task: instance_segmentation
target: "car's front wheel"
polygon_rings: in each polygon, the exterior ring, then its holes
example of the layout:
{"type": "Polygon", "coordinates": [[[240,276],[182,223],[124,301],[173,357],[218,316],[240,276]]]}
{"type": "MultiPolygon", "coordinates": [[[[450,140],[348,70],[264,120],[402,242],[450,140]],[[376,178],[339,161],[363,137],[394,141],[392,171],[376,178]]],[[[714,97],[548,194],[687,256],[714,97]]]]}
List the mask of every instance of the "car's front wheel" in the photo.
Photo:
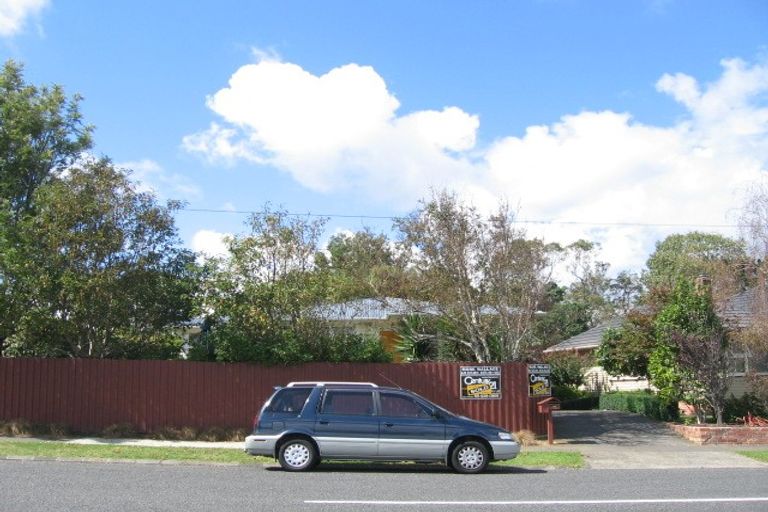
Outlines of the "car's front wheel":
{"type": "Polygon", "coordinates": [[[453,450],[451,459],[452,467],[457,471],[461,473],[480,473],[486,468],[489,462],[489,454],[488,450],[482,443],[475,441],[466,441],[457,445],[453,450]]]}
{"type": "Polygon", "coordinates": [[[287,441],[281,445],[278,456],[279,462],[282,468],[288,471],[302,471],[307,470],[315,466],[318,461],[318,457],[317,452],[314,446],[310,441],[300,438],[295,438],[287,441]]]}

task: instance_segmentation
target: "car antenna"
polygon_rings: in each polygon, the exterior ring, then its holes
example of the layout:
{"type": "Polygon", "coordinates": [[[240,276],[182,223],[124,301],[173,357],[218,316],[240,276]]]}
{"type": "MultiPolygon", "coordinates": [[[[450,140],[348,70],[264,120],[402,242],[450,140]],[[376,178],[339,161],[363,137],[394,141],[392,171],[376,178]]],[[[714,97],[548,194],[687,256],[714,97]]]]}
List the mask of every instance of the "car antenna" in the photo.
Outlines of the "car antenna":
{"type": "Polygon", "coordinates": [[[400,385],[391,379],[387,377],[380,372],[379,371],[378,375],[385,380],[394,385],[399,389],[404,389],[400,385]]]}

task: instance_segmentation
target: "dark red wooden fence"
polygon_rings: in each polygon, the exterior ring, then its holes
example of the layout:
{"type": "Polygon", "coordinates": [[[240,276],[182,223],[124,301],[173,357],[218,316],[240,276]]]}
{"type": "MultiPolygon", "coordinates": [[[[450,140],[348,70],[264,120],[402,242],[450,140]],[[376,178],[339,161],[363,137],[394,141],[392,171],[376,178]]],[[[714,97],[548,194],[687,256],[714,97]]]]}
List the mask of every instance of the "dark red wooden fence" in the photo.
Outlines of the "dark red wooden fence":
{"type": "Polygon", "coordinates": [[[536,400],[528,397],[527,367],[523,363],[502,364],[502,398],[497,400],[460,400],[459,395],[459,363],[367,364],[350,363],[334,364],[318,363],[287,367],[267,367],[249,364],[226,364],[179,361],[149,361],[66,359],[0,358],[0,420],[24,419],[33,423],[59,423],[82,432],[97,432],[110,425],[128,423],[144,433],[165,426],[207,428],[215,426],[227,428],[249,428],[253,418],[276,385],[284,385],[291,381],[369,381],[384,386],[398,385],[414,391],[452,411],[516,431],[527,429],[541,434],[546,431],[545,417],[536,411],[536,400]]]}

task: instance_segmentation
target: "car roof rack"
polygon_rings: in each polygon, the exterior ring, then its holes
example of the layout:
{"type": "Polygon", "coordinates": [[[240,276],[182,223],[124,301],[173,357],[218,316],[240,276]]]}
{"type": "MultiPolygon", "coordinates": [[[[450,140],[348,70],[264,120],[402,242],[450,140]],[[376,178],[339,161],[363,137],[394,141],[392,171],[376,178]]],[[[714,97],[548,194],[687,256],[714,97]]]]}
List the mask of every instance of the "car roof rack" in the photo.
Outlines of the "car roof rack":
{"type": "Polygon", "coordinates": [[[286,387],[309,386],[348,386],[352,387],[356,386],[365,387],[370,387],[377,388],[378,386],[377,384],[369,382],[352,382],[330,381],[298,381],[296,382],[290,382],[286,387]]]}

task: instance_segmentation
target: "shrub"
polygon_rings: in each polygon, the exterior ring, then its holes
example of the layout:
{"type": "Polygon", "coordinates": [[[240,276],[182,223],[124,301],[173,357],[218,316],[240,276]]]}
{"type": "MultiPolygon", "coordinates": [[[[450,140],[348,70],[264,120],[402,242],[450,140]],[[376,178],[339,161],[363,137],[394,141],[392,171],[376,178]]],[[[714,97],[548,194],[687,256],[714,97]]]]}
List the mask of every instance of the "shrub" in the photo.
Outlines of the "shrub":
{"type": "Polygon", "coordinates": [[[552,396],[559,399],[562,402],[578,399],[583,397],[585,395],[577,389],[570,386],[552,385],[552,396]]]}
{"type": "Polygon", "coordinates": [[[152,432],[151,437],[154,438],[164,440],[174,440],[191,441],[197,439],[198,433],[196,429],[189,427],[175,428],[177,427],[166,426],[152,432]]]}
{"type": "Polygon", "coordinates": [[[133,438],[139,436],[139,432],[132,424],[126,423],[121,423],[119,424],[114,424],[107,427],[101,432],[102,437],[107,438],[133,438]]]}
{"type": "Polygon", "coordinates": [[[758,397],[751,393],[747,393],[738,399],[732,394],[726,401],[723,417],[726,423],[736,423],[750,413],[754,416],[768,417],[768,412],[763,403],[758,397]]]}
{"type": "Polygon", "coordinates": [[[0,423],[0,435],[11,437],[24,436],[28,436],[33,434],[31,423],[23,419],[14,419],[6,422],[0,423]]]}
{"type": "Polygon", "coordinates": [[[550,354],[545,360],[551,365],[552,384],[558,386],[565,386],[575,388],[585,384],[584,375],[584,370],[595,364],[592,356],[580,355],[568,352],[550,354]]]}
{"type": "Polygon", "coordinates": [[[55,423],[47,425],[48,436],[49,435],[55,438],[63,438],[68,437],[71,433],[71,429],[67,426],[62,424],[55,423]]]}
{"type": "Polygon", "coordinates": [[[514,434],[521,446],[525,447],[537,445],[536,434],[529,430],[521,430],[514,433],[514,434]]]}
{"type": "Polygon", "coordinates": [[[672,402],[665,400],[654,394],[647,392],[641,391],[639,392],[623,392],[605,393],[600,396],[599,403],[599,408],[603,410],[612,410],[639,413],[653,419],[664,421],[675,421],[679,419],[679,414],[676,402],[672,402]]]}
{"type": "Polygon", "coordinates": [[[599,404],[600,395],[596,394],[592,394],[581,397],[563,401],[561,403],[561,410],[592,410],[598,408],[599,404]]]}

